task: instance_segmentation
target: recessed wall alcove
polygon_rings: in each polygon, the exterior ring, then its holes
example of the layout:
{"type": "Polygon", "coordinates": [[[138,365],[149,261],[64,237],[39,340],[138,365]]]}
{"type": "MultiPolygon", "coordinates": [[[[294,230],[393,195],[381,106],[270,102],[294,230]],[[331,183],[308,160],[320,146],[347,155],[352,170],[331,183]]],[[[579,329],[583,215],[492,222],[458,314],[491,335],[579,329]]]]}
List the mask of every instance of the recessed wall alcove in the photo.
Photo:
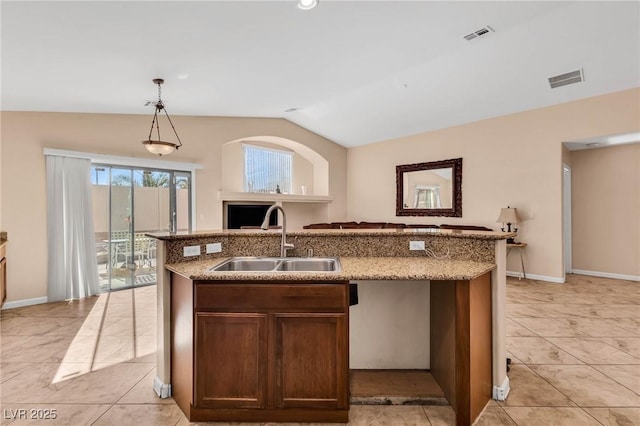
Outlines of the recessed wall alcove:
{"type": "Polygon", "coordinates": [[[243,138],[225,143],[222,148],[221,159],[221,169],[222,173],[221,188],[224,193],[232,193],[243,192],[244,172],[244,163],[243,144],[249,144],[266,148],[286,150],[293,153],[293,174],[292,195],[329,196],[329,162],[317,152],[297,141],[275,136],[253,136],[243,138]],[[306,194],[302,194],[302,186],[306,186],[306,194]]]}
{"type": "Polygon", "coordinates": [[[246,137],[227,142],[222,146],[221,159],[221,185],[219,197],[223,204],[223,227],[227,228],[227,205],[235,203],[278,204],[283,206],[287,212],[288,225],[290,229],[300,228],[304,225],[315,222],[323,222],[328,220],[328,205],[331,201],[329,190],[329,161],[314,150],[299,142],[290,139],[274,136],[263,135],[246,137]],[[290,193],[253,193],[244,191],[244,184],[245,166],[243,145],[245,144],[272,149],[288,151],[292,153],[292,183],[290,193]]]}

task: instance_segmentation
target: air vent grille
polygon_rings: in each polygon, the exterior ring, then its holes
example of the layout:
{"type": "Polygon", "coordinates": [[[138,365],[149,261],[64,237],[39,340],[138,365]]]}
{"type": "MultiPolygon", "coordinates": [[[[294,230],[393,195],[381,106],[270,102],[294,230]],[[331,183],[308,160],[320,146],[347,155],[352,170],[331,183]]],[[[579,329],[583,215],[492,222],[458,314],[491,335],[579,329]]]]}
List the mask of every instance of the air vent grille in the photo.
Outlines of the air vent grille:
{"type": "Polygon", "coordinates": [[[551,89],[567,85],[584,81],[583,71],[584,70],[580,69],[575,71],[563,74],[548,78],[551,89]]]}
{"type": "Polygon", "coordinates": [[[479,37],[489,34],[490,32],[494,32],[494,31],[490,26],[486,26],[463,37],[468,41],[470,41],[479,37]]]}

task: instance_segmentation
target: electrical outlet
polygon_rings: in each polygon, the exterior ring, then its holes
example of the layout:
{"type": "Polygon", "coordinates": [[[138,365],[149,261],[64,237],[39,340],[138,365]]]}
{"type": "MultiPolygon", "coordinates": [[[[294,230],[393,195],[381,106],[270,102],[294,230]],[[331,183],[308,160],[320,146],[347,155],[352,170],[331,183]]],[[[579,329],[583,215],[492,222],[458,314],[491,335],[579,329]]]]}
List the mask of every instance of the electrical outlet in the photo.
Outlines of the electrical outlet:
{"type": "Polygon", "coordinates": [[[409,248],[411,250],[425,250],[425,241],[410,241],[409,248]]]}
{"type": "Polygon", "coordinates": [[[201,254],[201,249],[199,245],[195,246],[185,246],[183,249],[183,253],[184,257],[193,256],[197,256],[201,254]]]}
{"type": "Polygon", "coordinates": [[[207,254],[214,253],[220,253],[222,250],[222,244],[220,243],[212,243],[206,245],[206,252],[207,254]]]}

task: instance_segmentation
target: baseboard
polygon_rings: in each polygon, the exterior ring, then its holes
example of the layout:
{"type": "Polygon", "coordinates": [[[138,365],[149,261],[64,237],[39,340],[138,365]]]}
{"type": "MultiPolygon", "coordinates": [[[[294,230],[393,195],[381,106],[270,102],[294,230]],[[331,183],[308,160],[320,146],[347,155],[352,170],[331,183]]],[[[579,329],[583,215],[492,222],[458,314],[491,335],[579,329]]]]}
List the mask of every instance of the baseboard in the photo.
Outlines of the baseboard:
{"type": "Polygon", "coordinates": [[[3,306],[2,305],[2,310],[4,310],[22,307],[40,304],[47,303],[49,298],[45,297],[41,297],[28,299],[19,300],[15,301],[5,302],[3,306]]]}
{"type": "Polygon", "coordinates": [[[492,396],[494,400],[503,401],[505,401],[509,393],[510,389],[510,381],[508,376],[506,376],[501,386],[494,386],[493,389],[493,394],[492,396]]]}
{"type": "MultiPolygon", "coordinates": [[[[526,273],[526,279],[536,280],[563,284],[565,281],[563,277],[556,277],[548,276],[526,273]]],[[[523,275],[517,271],[507,271],[506,275],[510,277],[520,278],[523,275]]]]}
{"type": "Polygon", "coordinates": [[[161,379],[157,376],[154,378],[153,389],[157,395],[161,398],[169,398],[171,395],[171,386],[172,385],[163,383],[161,379]]]}
{"type": "Polygon", "coordinates": [[[640,276],[621,274],[612,273],[595,271],[582,270],[576,269],[572,269],[571,273],[581,275],[585,275],[599,277],[617,279],[635,281],[640,281],[640,276]]]}

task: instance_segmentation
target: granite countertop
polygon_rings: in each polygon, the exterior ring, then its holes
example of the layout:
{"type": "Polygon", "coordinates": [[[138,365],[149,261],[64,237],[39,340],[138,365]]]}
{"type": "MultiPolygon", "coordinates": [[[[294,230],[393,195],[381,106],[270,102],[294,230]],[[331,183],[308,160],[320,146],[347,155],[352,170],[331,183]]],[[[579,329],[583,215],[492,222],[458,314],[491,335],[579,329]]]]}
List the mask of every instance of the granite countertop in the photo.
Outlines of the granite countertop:
{"type": "MultiPolygon", "coordinates": [[[[413,235],[441,237],[468,238],[491,240],[498,240],[505,239],[516,236],[516,233],[489,231],[461,230],[439,229],[407,228],[403,229],[307,229],[286,231],[287,237],[304,236],[328,236],[332,237],[339,236],[386,236],[413,235]]],[[[146,235],[161,240],[168,240],[168,241],[189,239],[193,238],[222,237],[233,235],[259,237],[264,237],[277,235],[281,235],[281,230],[248,230],[226,229],[224,230],[201,231],[170,233],[170,232],[147,233],[146,235]]]]}
{"type": "Polygon", "coordinates": [[[224,258],[169,264],[165,265],[166,269],[177,273],[193,280],[205,280],[220,281],[224,280],[283,281],[298,281],[302,280],[321,281],[370,280],[467,280],[475,278],[494,269],[496,264],[491,263],[457,260],[444,260],[422,257],[340,257],[342,271],[338,272],[211,272],[207,270],[228,258],[224,258]]]}

